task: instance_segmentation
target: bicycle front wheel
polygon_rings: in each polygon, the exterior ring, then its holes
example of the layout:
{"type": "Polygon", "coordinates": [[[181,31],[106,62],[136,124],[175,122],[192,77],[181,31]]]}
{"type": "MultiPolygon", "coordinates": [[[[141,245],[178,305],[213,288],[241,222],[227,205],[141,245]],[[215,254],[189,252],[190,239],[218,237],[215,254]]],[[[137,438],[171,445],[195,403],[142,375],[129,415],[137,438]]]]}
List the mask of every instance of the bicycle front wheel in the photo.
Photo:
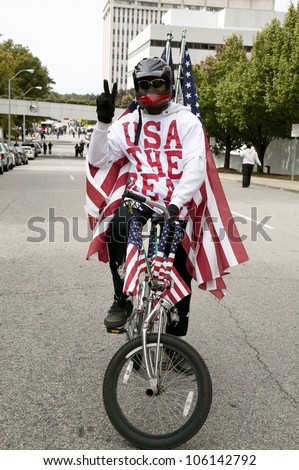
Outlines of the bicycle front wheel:
{"type": "MultiPolygon", "coordinates": [[[[212,399],[212,385],[210,375],[205,362],[194,348],[184,341],[173,336],[162,334],[160,341],[161,358],[158,381],[158,393],[148,394],[148,378],[142,357],[142,349],[141,338],[137,338],[125,344],[119,349],[110,362],[106,371],[103,384],[103,397],[105,409],[110,420],[119,433],[138,448],[147,449],[171,449],[179,446],[193,437],[203,425],[208,415],[212,399]]],[[[157,351],[157,334],[149,334],[148,339],[149,356],[154,364],[157,351]]]]}

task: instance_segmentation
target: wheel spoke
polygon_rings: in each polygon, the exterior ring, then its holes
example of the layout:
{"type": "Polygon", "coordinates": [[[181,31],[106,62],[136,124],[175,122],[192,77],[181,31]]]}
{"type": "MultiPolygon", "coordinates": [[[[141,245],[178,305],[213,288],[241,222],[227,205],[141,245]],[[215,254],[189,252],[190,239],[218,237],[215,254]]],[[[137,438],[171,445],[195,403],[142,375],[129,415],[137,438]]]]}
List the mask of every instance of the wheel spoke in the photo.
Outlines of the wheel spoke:
{"type": "MultiPolygon", "coordinates": [[[[106,410],[111,421],[119,431],[132,442],[139,444],[144,448],[164,448],[167,441],[167,446],[171,447],[171,442],[177,445],[186,441],[200,429],[208,414],[211,402],[211,383],[208,371],[203,361],[196,351],[188,344],[175,338],[163,334],[161,338],[163,363],[158,378],[158,392],[148,393],[149,381],[142,358],[141,338],[137,338],[125,344],[115,355],[108,367],[104,381],[104,401],[106,410]],[[163,359],[168,356],[168,363],[163,359]],[[163,351],[167,348],[167,354],[163,351]]],[[[157,349],[156,334],[152,334],[148,340],[149,356],[154,365],[157,349]]]]}
{"type": "MultiPolygon", "coordinates": [[[[189,397],[198,397],[198,387],[195,381],[192,382],[190,376],[177,373],[171,360],[170,364],[172,367],[161,371],[160,384],[160,389],[157,396],[147,397],[146,390],[148,386],[148,378],[139,353],[135,353],[126,362],[123,366],[122,372],[119,376],[117,388],[117,396],[118,404],[123,414],[134,426],[139,428],[143,432],[165,434],[176,431],[185,423],[187,418],[196,404],[196,400],[189,397]],[[136,370],[132,366],[138,362],[140,368],[136,370]],[[128,405],[128,397],[130,397],[130,405],[128,405]]],[[[149,356],[154,363],[156,350],[152,348],[149,352],[149,356]]]]}

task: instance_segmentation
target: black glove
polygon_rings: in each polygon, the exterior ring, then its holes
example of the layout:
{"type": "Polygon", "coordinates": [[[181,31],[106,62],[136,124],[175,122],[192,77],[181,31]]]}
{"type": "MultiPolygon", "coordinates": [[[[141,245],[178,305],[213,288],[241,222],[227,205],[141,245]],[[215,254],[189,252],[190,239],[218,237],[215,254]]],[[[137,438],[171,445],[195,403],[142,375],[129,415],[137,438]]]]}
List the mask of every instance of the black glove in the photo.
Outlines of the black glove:
{"type": "Polygon", "coordinates": [[[167,209],[168,209],[168,211],[170,215],[170,218],[173,222],[176,219],[179,213],[179,209],[176,205],[172,204],[170,204],[167,209]]]}
{"type": "Polygon", "coordinates": [[[99,95],[96,101],[98,121],[106,123],[111,123],[112,119],[114,115],[115,107],[115,101],[117,93],[117,83],[113,83],[112,92],[110,93],[108,82],[107,80],[104,80],[104,92],[99,95]]]}

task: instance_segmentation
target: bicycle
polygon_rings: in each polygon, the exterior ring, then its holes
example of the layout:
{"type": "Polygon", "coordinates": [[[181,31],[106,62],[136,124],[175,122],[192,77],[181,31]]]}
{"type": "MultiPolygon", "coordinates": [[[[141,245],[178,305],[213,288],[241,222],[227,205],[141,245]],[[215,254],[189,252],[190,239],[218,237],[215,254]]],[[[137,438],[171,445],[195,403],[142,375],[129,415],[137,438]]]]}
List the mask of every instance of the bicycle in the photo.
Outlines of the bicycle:
{"type": "MultiPolygon", "coordinates": [[[[171,285],[171,281],[159,280],[153,275],[151,261],[157,253],[157,227],[161,222],[161,217],[154,216],[151,220],[150,240],[155,241],[155,253],[150,246],[146,255],[147,274],[145,280],[141,283],[136,307],[124,328],[110,331],[118,334],[126,333],[128,341],[115,354],[108,365],[103,382],[103,399],[106,412],[112,424],[122,436],[137,447],[144,449],[169,449],[177,447],[189,440],[200,430],[207,418],[212,400],[212,382],[207,366],[198,352],[188,343],[180,338],[165,333],[166,323],[178,320],[178,313],[173,304],[163,296],[163,292],[171,285]]],[[[161,209],[165,228],[169,215],[168,211],[160,204],[148,198],[126,190],[123,199],[129,204],[133,200],[161,209]]]]}

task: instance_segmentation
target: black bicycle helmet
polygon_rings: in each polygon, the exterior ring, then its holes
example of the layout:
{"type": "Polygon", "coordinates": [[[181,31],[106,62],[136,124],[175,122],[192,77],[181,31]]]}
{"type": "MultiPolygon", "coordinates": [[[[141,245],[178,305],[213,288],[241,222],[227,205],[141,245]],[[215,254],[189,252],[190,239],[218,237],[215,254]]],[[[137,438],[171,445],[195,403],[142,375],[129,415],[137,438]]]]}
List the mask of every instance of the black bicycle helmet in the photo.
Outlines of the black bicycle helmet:
{"type": "Polygon", "coordinates": [[[163,106],[172,99],[171,78],[171,69],[163,59],[156,57],[153,58],[146,58],[139,62],[134,69],[133,73],[133,77],[137,101],[140,106],[144,108],[158,107],[163,106]],[[149,92],[141,94],[139,91],[138,82],[143,79],[150,79],[152,78],[160,78],[166,80],[166,90],[163,94],[155,92],[149,92]]]}

